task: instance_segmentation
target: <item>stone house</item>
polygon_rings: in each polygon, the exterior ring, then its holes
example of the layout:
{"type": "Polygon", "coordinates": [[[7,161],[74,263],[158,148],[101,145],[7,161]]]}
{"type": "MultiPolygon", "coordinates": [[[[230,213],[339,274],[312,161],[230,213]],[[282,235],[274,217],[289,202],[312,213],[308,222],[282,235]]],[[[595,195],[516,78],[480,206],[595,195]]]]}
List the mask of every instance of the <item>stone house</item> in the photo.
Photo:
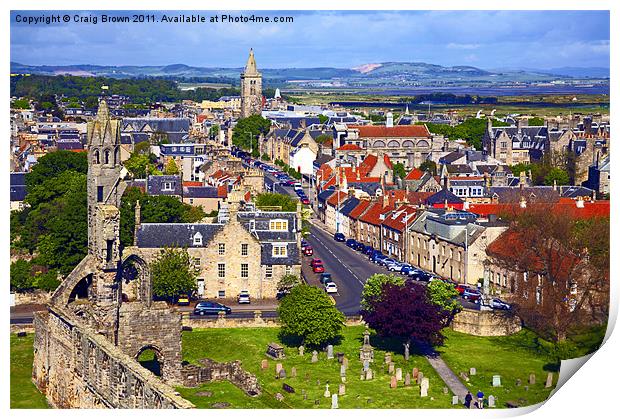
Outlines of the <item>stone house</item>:
{"type": "Polygon", "coordinates": [[[365,199],[363,198],[359,200],[359,203],[347,214],[349,229],[349,236],[354,239],[358,241],[360,240],[359,231],[359,223],[358,219],[368,208],[373,202],[369,199],[365,199]]]}
{"type": "Polygon", "coordinates": [[[360,200],[355,197],[352,193],[349,193],[349,197],[345,200],[340,209],[341,218],[340,231],[348,238],[354,238],[354,234],[351,228],[351,219],[349,215],[354,208],[360,203],[360,200]]]}
{"type": "Polygon", "coordinates": [[[183,186],[183,202],[187,204],[202,208],[206,214],[219,209],[221,203],[227,199],[228,189],[225,185],[217,187],[213,186],[183,186]]]}
{"type": "Polygon", "coordinates": [[[371,205],[359,216],[357,225],[358,227],[358,231],[359,241],[376,249],[381,249],[381,224],[392,210],[394,208],[390,206],[387,195],[380,200],[375,202],[371,205]]]}
{"type": "Polygon", "coordinates": [[[416,209],[413,205],[403,204],[386,217],[381,226],[381,233],[382,253],[401,261],[404,261],[407,251],[407,229],[410,223],[412,223],[416,215],[416,209]]]}
{"type": "Polygon", "coordinates": [[[341,213],[341,208],[345,201],[349,197],[347,193],[341,191],[337,191],[330,196],[325,202],[325,224],[328,229],[333,232],[342,232],[342,225],[344,218],[341,213]]]}

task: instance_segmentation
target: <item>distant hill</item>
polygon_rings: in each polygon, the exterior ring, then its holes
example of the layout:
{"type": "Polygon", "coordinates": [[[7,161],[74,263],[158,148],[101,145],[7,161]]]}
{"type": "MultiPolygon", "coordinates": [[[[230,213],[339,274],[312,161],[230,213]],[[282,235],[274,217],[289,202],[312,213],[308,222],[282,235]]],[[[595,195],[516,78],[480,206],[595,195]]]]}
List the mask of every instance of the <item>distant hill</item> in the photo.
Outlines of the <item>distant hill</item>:
{"type": "Polygon", "coordinates": [[[580,67],[563,67],[559,68],[554,68],[547,70],[550,73],[563,76],[578,78],[597,78],[597,79],[610,77],[610,69],[602,67],[588,67],[584,68],[580,67]]]}

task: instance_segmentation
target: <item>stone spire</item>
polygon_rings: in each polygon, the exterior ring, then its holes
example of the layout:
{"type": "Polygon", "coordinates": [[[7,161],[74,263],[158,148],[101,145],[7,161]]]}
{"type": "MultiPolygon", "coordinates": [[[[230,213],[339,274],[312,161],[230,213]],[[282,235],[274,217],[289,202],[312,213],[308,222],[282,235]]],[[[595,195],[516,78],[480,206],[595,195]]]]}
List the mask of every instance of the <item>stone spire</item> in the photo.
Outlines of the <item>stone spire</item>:
{"type": "Polygon", "coordinates": [[[251,47],[248,59],[245,67],[244,74],[249,75],[253,75],[258,74],[256,63],[253,51],[251,47]]]}

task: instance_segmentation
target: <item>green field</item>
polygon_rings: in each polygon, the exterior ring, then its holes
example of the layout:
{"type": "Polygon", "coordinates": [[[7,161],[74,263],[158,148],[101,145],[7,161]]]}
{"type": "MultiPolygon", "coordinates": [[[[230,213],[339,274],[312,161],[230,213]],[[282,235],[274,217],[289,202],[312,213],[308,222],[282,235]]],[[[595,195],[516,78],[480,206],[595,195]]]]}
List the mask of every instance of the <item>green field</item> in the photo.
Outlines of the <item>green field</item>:
{"type": "Polygon", "coordinates": [[[25,408],[30,409],[40,409],[49,407],[44,397],[31,381],[33,357],[33,343],[34,335],[30,333],[25,337],[18,338],[16,334],[11,334],[10,339],[10,407],[13,409],[25,408]]]}

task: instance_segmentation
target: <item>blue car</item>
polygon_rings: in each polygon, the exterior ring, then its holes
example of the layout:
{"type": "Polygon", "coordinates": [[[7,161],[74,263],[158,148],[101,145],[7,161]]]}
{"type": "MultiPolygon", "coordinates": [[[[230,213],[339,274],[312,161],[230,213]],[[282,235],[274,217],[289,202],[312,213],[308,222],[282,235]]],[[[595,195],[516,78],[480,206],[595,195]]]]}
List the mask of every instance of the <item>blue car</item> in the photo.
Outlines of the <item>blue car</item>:
{"type": "Polygon", "coordinates": [[[340,242],[345,242],[345,237],[343,233],[335,233],[334,236],[334,240],[340,242]]]}
{"type": "Polygon", "coordinates": [[[347,239],[345,243],[347,247],[353,248],[357,245],[357,241],[353,239],[347,239]]]}

